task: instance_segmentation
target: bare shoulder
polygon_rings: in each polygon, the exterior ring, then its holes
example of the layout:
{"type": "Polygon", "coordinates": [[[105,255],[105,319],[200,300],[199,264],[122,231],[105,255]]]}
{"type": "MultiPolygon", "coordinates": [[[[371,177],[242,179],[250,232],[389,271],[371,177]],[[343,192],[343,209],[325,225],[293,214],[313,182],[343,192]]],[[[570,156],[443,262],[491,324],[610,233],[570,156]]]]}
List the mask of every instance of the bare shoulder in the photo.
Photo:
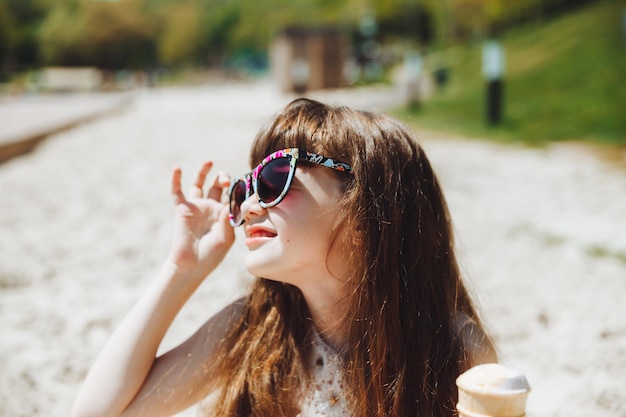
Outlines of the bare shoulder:
{"type": "Polygon", "coordinates": [[[205,362],[212,363],[215,355],[218,353],[218,348],[220,343],[225,337],[229,331],[239,320],[245,309],[245,299],[242,298],[228,305],[209,319],[186,341],[178,347],[162,356],[172,354],[178,357],[189,358],[193,358],[199,364],[205,362]]]}
{"type": "Polygon", "coordinates": [[[127,411],[127,415],[173,415],[199,402],[215,388],[211,383],[215,381],[214,374],[214,364],[219,363],[220,343],[232,327],[241,317],[245,310],[245,300],[241,299],[232,303],[210,318],[190,337],[181,344],[157,358],[141,390],[127,411]]]}
{"type": "Polygon", "coordinates": [[[238,322],[245,310],[245,299],[243,298],[230,304],[206,321],[188,341],[192,345],[192,349],[199,349],[206,353],[211,352],[216,348],[218,343],[225,337],[234,324],[238,322]]]}
{"type": "Polygon", "coordinates": [[[491,339],[477,322],[463,313],[457,312],[457,318],[456,329],[466,354],[468,354],[472,366],[487,363],[493,363],[498,361],[495,347],[491,339]]]}

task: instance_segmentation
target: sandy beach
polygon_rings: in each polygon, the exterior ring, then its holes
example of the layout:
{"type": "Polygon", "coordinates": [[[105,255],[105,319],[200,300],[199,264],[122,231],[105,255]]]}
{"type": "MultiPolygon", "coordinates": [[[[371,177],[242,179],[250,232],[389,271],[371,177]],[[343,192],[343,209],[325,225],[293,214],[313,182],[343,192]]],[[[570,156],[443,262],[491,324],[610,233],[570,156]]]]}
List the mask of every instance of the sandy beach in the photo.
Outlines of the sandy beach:
{"type": "MultiPolygon", "coordinates": [[[[126,110],[47,138],[33,153],[0,164],[0,370],[0,416],[15,417],[65,416],[88,369],[107,338],[156,273],[168,251],[172,214],[168,185],[171,167],[182,166],[184,183],[204,159],[214,159],[217,168],[235,174],[246,171],[248,148],[257,130],[294,97],[281,94],[270,82],[139,91],[126,110]]],[[[601,157],[588,146],[569,144],[532,148],[416,132],[440,177],[454,221],[461,266],[497,343],[502,362],[525,372],[532,388],[527,411],[528,417],[626,417],[626,305],[622,300],[626,291],[626,169],[601,157]]],[[[250,278],[240,262],[246,250],[240,238],[221,266],[203,285],[181,312],[160,348],[166,351],[185,339],[212,314],[245,292],[250,278]]],[[[343,103],[366,109],[384,110],[397,103],[397,91],[380,88],[373,90],[334,91],[310,95],[334,103],[343,103]]]]}

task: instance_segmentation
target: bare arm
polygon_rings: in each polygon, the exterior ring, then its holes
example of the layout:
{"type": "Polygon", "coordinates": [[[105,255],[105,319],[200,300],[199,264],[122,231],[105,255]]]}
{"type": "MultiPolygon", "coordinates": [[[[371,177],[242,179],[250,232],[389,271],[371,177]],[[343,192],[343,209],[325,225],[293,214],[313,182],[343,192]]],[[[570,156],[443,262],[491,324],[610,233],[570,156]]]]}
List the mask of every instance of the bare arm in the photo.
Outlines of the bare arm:
{"type": "MultiPolygon", "coordinates": [[[[234,233],[228,222],[228,206],[220,201],[223,189],[229,183],[226,175],[217,175],[205,197],[203,190],[206,177],[213,164],[207,161],[197,174],[187,197],[181,191],[181,170],[175,167],[172,176],[172,191],[175,207],[175,223],[172,247],[167,261],[146,292],[137,302],[106,344],[93,365],[74,403],[71,417],[136,415],[165,416],[183,409],[200,399],[186,395],[196,375],[195,370],[199,369],[209,352],[204,357],[198,353],[199,346],[211,347],[210,340],[220,340],[225,330],[223,326],[214,326],[215,319],[211,320],[198,332],[179,347],[156,359],[156,352],[167,330],[182,307],[201,283],[221,262],[234,241],[234,233]],[[181,364],[187,364],[187,369],[177,370],[178,379],[173,379],[172,372],[181,364]]],[[[232,307],[219,314],[228,315],[237,309],[232,307]]]]}
{"type": "Polygon", "coordinates": [[[220,342],[234,321],[238,319],[243,311],[244,304],[241,300],[228,306],[209,320],[191,337],[181,345],[156,359],[143,385],[123,415],[136,416],[170,416],[187,408],[201,401],[215,387],[210,383],[215,379],[210,375],[218,359],[216,355],[220,342]]]}

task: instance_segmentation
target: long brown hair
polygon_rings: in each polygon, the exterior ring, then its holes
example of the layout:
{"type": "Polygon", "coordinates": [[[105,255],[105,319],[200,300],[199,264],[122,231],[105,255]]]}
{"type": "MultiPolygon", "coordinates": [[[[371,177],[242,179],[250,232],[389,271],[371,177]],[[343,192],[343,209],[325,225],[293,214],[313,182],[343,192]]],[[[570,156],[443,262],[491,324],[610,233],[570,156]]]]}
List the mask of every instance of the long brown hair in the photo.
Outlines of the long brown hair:
{"type": "MultiPolygon", "coordinates": [[[[346,301],[348,313],[343,324],[348,342],[344,353],[344,386],[351,410],[355,416],[453,416],[456,400],[455,378],[471,365],[471,360],[458,336],[457,317],[461,313],[481,325],[461,278],[454,252],[452,229],[447,207],[437,179],[424,152],[406,127],[390,117],[343,107],[332,107],[309,99],[298,99],[291,103],[255,139],[250,158],[252,167],[270,153],[281,148],[298,147],[350,164],[355,175],[336,174],[345,182],[346,191],[340,204],[342,214],[337,220],[337,230],[355,238],[356,248],[348,257],[353,274],[349,279],[350,293],[346,301]]],[[[308,381],[309,332],[312,326],[307,307],[299,290],[290,285],[259,278],[255,283],[240,319],[222,343],[223,354],[216,381],[223,385],[217,403],[219,416],[292,416],[298,413],[298,401],[308,381]]]]}

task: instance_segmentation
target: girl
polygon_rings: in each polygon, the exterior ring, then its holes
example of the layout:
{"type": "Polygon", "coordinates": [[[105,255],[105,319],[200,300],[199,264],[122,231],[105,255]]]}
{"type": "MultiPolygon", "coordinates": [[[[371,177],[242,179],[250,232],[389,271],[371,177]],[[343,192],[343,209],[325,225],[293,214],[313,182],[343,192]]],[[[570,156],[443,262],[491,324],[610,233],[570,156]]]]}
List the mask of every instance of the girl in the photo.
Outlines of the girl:
{"type": "Polygon", "coordinates": [[[456,264],[449,214],[439,184],[422,149],[403,125],[387,116],[333,106],[302,98],[288,105],[256,138],[249,158],[253,172],[232,180],[220,172],[205,193],[203,187],[212,163],[204,163],[189,194],[181,193],[181,169],[173,170],[172,191],[175,204],[175,233],[170,255],[158,276],[110,339],[90,371],[74,405],[73,416],[170,416],[213,394],[212,416],[455,416],[456,377],[474,364],[497,361],[494,350],[480,323],[456,264]],[[257,278],[249,295],[214,316],[183,344],[155,359],[156,350],[169,325],[193,292],[223,259],[235,239],[233,227],[243,226],[249,251],[245,261],[247,270],[257,278]],[[220,198],[230,183],[228,204],[220,198]]]}

